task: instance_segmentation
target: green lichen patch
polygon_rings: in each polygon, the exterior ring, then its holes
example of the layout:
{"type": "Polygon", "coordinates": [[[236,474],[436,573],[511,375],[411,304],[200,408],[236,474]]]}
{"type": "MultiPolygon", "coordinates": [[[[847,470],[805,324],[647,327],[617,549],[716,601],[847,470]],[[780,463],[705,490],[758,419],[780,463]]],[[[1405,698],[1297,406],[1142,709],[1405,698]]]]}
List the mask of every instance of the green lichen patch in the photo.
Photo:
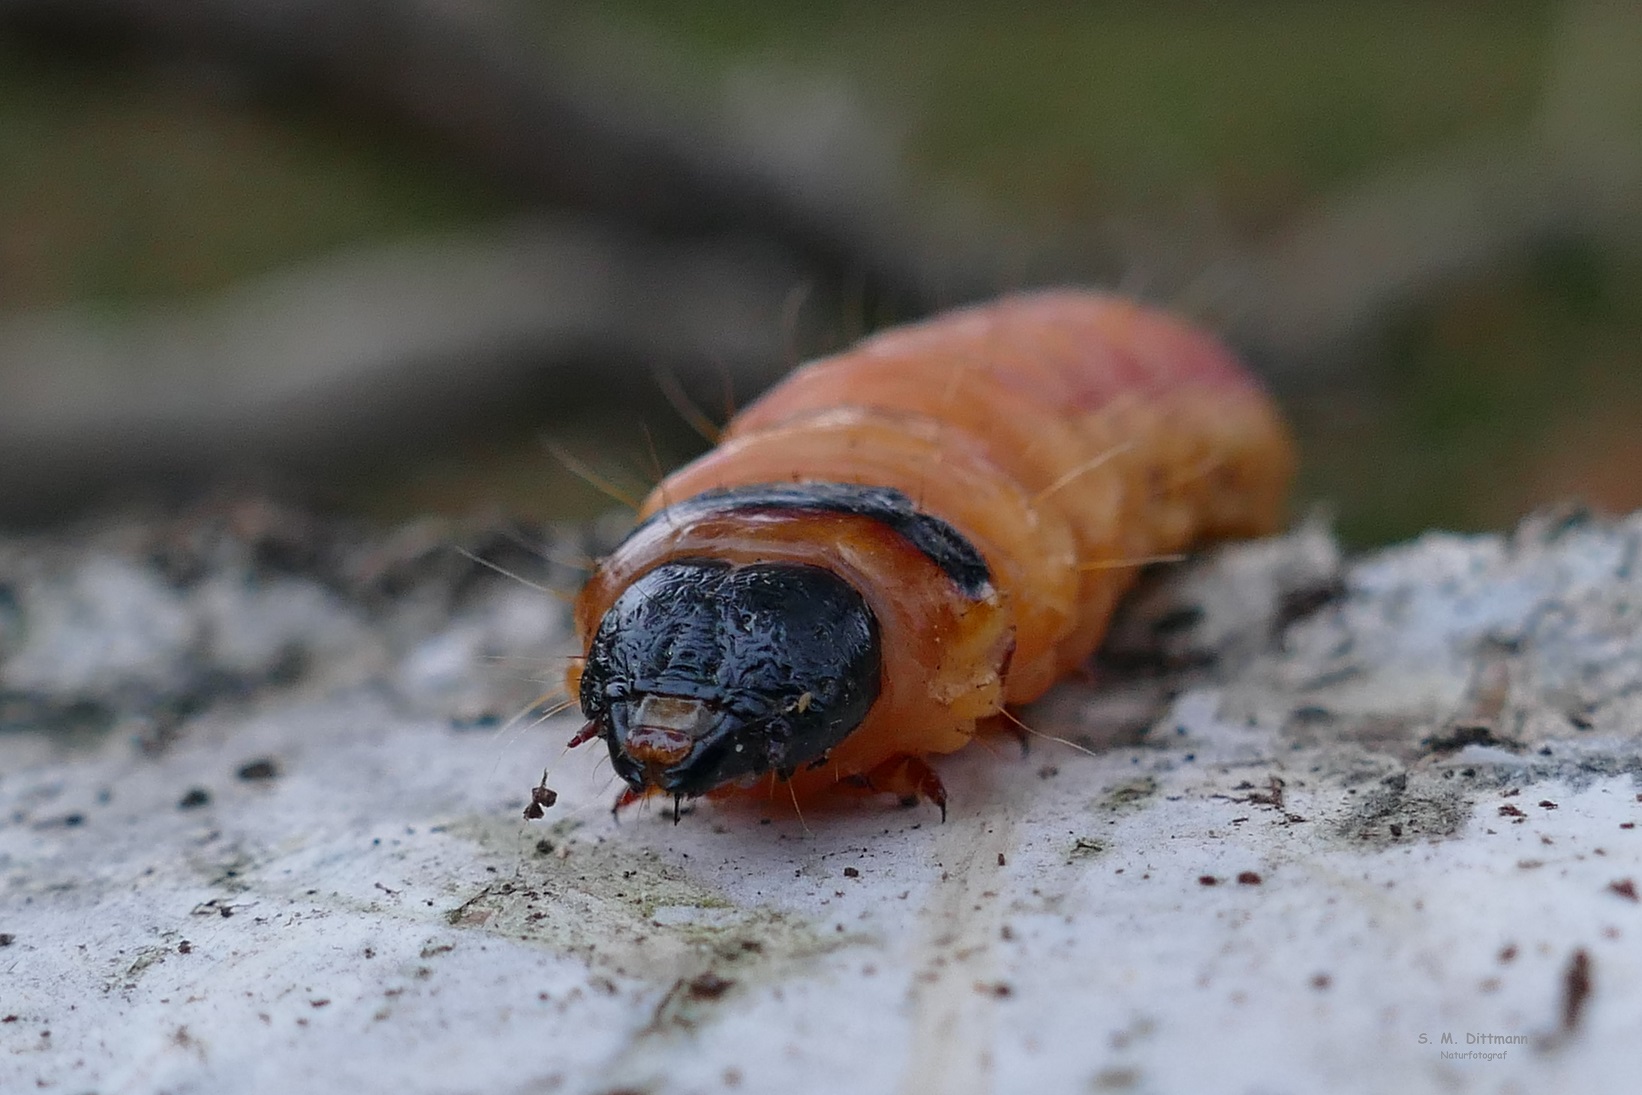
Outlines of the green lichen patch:
{"type": "Polygon", "coordinates": [[[1465,785],[1443,780],[1397,773],[1383,779],[1379,785],[1359,797],[1351,809],[1334,827],[1335,835],[1354,845],[1365,847],[1382,847],[1415,841],[1448,838],[1458,834],[1472,813],[1472,803],[1465,793],[1465,785]]]}
{"type": "MultiPolygon", "coordinates": [[[[615,840],[557,840],[553,854],[536,854],[536,832],[521,835],[514,825],[481,819],[447,829],[492,847],[513,846],[518,866],[510,876],[488,884],[445,913],[450,925],[502,935],[578,956],[600,970],[669,985],[731,981],[738,985],[786,977],[813,959],[859,941],[858,936],[820,932],[801,918],[769,908],[744,908],[652,849],[615,840]]],[[[716,996],[704,990],[686,994],[687,1004],[716,996]]]]}

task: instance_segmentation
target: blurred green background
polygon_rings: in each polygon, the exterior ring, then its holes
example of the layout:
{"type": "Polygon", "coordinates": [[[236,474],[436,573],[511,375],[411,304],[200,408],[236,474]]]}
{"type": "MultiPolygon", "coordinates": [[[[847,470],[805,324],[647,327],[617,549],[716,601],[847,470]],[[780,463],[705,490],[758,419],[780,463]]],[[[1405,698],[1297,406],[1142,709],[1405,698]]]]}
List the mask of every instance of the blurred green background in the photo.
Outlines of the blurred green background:
{"type": "MultiPolygon", "coordinates": [[[[1509,142],[1540,124],[1549,87],[1569,65],[1569,5],[1549,2],[1213,2],[984,4],[623,0],[527,9],[520,25],[587,68],[622,67],[623,86],[654,86],[669,101],[712,103],[750,71],[839,90],[890,150],[911,204],[955,209],[1001,231],[1026,254],[1017,277],[1004,261],[989,275],[1000,292],[1038,279],[1035,240],[1063,251],[1121,245],[1115,281],[1203,314],[1190,266],[1261,246],[1305,210],[1392,172],[1415,171],[1475,142],[1509,142]]],[[[233,71],[171,66],[121,50],[61,46],[26,36],[0,36],[0,312],[41,313],[73,302],[115,316],[210,292],[347,247],[497,222],[538,201],[393,122],[316,95],[248,93],[233,71]]],[[[1642,506],[1642,201],[1621,192],[1618,217],[1582,224],[1472,263],[1432,292],[1380,310],[1364,336],[1328,350],[1326,367],[1290,362],[1275,382],[1303,440],[1301,504],[1326,503],[1351,543],[1389,542],[1431,528],[1499,528],[1534,507],[1575,497],[1616,512],[1642,506]]],[[[560,414],[551,401],[385,461],[360,461],[299,485],[324,503],[381,517],[497,506],[544,518],[583,516],[609,504],[566,473],[541,446],[539,424],[593,464],[605,459],[641,479],[648,464],[688,457],[692,436],[672,422],[653,422],[653,442],[635,437],[632,416],[597,406],[560,414]]],[[[844,292],[816,352],[883,318],[882,309],[852,308],[844,292]]]]}

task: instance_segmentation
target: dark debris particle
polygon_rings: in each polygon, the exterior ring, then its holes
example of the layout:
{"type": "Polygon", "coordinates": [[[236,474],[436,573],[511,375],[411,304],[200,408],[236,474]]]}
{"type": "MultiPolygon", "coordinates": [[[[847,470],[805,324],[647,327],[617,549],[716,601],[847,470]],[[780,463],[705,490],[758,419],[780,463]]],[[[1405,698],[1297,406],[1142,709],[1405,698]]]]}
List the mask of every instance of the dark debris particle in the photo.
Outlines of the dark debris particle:
{"type": "Polygon", "coordinates": [[[1344,598],[1347,591],[1344,581],[1336,575],[1320,581],[1285,591],[1280,596],[1273,625],[1274,630],[1280,632],[1290,625],[1314,614],[1323,608],[1344,598]]]}
{"type": "Polygon", "coordinates": [[[1197,880],[1200,885],[1207,887],[1215,886],[1219,884],[1219,879],[1212,875],[1200,875],[1197,880]]]}
{"type": "Polygon", "coordinates": [[[1175,609],[1156,618],[1150,626],[1154,635],[1161,637],[1187,631],[1202,621],[1204,617],[1204,610],[1198,606],[1188,606],[1175,609]]]}
{"type": "MultiPolygon", "coordinates": [[[[547,785],[548,772],[544,770],[540,783],[531,790],[531,802],[523,810],[523,817],[527,820],[536,820],[543,817],[546,809],[551,808],[557,801],[558,793],[547,785]]],[[[675,825],[677,820],[675,815],[675,825]]]]}
{"type": "Polygon", "coordinates": [[[0,933],[0,947],[6,947],[12,945],[15,941],[16,937],[13,933],[0,933]]]}
{"type": "Polygon", "coordinates": [[[535,851],[538,856],[546,856],[551,854],[557,849],[553,842],[544,838],[537,841],[535,845],[535,851]]]}
{"type": "MultiPolygon", "coordinates": [[[[1267,790],[1263,792],[1252,790],[1243,798],[1233,798],[1232,802],[1269,806],[1280,810],[1285,808],[1284,794],[1286,783],[1280,777],[1273,775],[1267,779],[1267,790]]],[[[1253,788],[1245,780],[1236,789],[1253,788]]]]}
{"type": "Polygon", "coordinates": [[[0,1023],[8,1024],[18,1022],[21,1018],[15,1014],[9,1014],[3,1017],[0,1017],[0,1023]]]}
{"type": "Polygon", "coordinates": [[[1253,871],[1242,871],[1236,877],[1236,882],[1241,885],[1248,885],[1253,886],[1261,884],[1263,880],[1260,874],[1253,871]]]}
{"type": "Polygon", "coordinates": [[[860,877],[860,873],[858,869],[854,867],[845,867],[843,870],[843,876],[850,878],[856,878],[860,877]]]}
{"type": "Polygon", "coordinates": [[[737,983],[733,980],[723,978],[708,970],[689,981],[686,986],[689,997],[694,1000],[715,1000],[723,996],[737,983]]]}
{"type": "Polygon", "coordinates": [[[1106,850],[1106,846],[1098,840],[1087,837],[1080,836],[1075,838],[1071,850],[1071,857],[1080,858],[1098,855],[1106,850]]]}
{"type": "Polygon", "coordinates": [[[1498,809],[1499,816],[1518,818],[1523,818],[1527,816],[1521,809],[1511,804],[1503,804],[1498,809]]]}
{"type": "Polygon", "coordinates": [[[1005,867],[1007,864],[1006,855],[1001,852],[997,854],[997,867],[1005,867]]]}
{"type": "Polygon", "coordinates": [[[243,781],[256,782],[271,780],[277,778],[281,773],[278,761],[271,757],[262,757],[250,761],[242,765],[236,772],[237,778],[243,781]]]}
{"type": "Polygon", "coordinates": [[[1332,979],[1330,975],[1326,973],[1317,973],[1310,979],[1310,983],[1313,988],[1319,991],[1327,990],[1332,985],[1332,979]]]}
{"type": "Polygon", "coordinates": [[[1498,960],[1502,963],[1508,963],[1514,960],[1518,953],[1518,949],[1515,944],[1507,944],[1498,952],[1498,960]]]}
{"type": "Polygon", "coordinates": [[[193,952],[193,946],[190,941],[185,939],[179,942],[177,949],[179,954],[187,955],[193,952]]]}
{"type": "Polygon", "coordinates": [[[1444,732],[1422,739],[1421,744],[1426,752],[1437,755],[1452,754],[1472,745],[1497,747],[1513,752],[1520,752],[1523,747],[1521,743],[1495,734],[1490,724],[1478,722],[1453,725],[1444,732]]]}
{"type": "Polygon", "coordinates": [[[1608,884],[1607,889],[1614,894],[1634,902],[1642,900],[1639,896],[1634,881],[1628,877],[1608,884]]]}
{"type": "Polygon", "coordinates": [[[1014,991],[1013,986],[1006,982],[1000,981],[996,982],[976,982],[974,987],[978,992],[998,998],[1007,998],[1013,995],[1014,991]]]}
{"type": "Polygon", "coordinates": [[[202,787],[193,787],[188,790],[177,803],[177,809],[187,810],[202,807],[209,804],[211,800],[211,796],[208,790],[202,787]]]}
{"type": "Polygon", "coordinates": [[[1569,1033],[1576,1029],[1581,1019],[1593,987],[1591,959],[1587,951],[1581,947],[1573,952],[1564,976],[1561,1022],[1563,1033],[1569,1033]]]}
{"type": "Polygon", "coordinates": [[[1104,1069],[1092,1078],[1092,1086],[1095,1090],[1106,1091],[1124,1091],[1136,1088],[1141,1084],[1141,1074],[1137,1069],[1112,1067],[1104,1069]]]}

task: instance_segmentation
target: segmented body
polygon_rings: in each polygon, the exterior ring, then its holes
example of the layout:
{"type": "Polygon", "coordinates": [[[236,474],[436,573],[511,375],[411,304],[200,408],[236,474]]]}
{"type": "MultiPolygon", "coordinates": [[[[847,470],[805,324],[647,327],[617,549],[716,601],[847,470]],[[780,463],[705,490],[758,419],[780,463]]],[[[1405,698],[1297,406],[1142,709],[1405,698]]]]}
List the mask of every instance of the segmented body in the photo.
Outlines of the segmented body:
{"type": "Polygon", "coordinates": [[[823,567],[850,581],[872,606],[883,640],[882,691],[865,720],[820,764],[790,776],[800,794],[883,769],[886,762],[958,750],[1001,706],[1029,702],[1092,654],[1142,560],[1222,538],[1266,534],[1279,527],[1293,468],[1292,442],[1261,385],[1215,340],[1158,311],[1125,299],[1077,290],[1013,296],[877,335],[844,353],[805,365],[731,421],[718,447],[666,478],[643,504],[648,521],[602,564],[578,600],[577,621],[584,648],[617,596],[643,573],[673,558],[708,557],[739,563],[783,560],[823,567]],[[871,512],[791,504],[824,483],[891,488],[978,550],[988,574],[966,588],[943,558],[871,512]],[[757,505],[685,504],[701,497],[754,497],[769,484],[795,485],[757,505]]]}

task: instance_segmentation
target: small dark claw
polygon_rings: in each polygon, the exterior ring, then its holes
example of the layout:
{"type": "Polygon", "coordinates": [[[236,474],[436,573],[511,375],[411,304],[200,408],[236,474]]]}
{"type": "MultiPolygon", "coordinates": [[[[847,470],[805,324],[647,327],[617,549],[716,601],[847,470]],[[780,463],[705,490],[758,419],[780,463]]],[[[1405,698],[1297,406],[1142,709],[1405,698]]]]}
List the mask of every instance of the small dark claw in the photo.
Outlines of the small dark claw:
{"type": "Polygon", "coordinates": [[[941,781],[935,770],[919,757],[908,757],[906,761],[907,774],[919,794],[939,807],[943,824],[947,816],[947,794],[941,781]]]}
{"type": "Polygon", "coordinates": [[[891,758],[863,776],[866,785],[872,789],[897,794],[905,805],[914,805],[921,800],[929,801],[940,809],[943,824],[947,814],[947,794],[937,773],[928,763],[916,756],[905,755],[891,758]]]}

